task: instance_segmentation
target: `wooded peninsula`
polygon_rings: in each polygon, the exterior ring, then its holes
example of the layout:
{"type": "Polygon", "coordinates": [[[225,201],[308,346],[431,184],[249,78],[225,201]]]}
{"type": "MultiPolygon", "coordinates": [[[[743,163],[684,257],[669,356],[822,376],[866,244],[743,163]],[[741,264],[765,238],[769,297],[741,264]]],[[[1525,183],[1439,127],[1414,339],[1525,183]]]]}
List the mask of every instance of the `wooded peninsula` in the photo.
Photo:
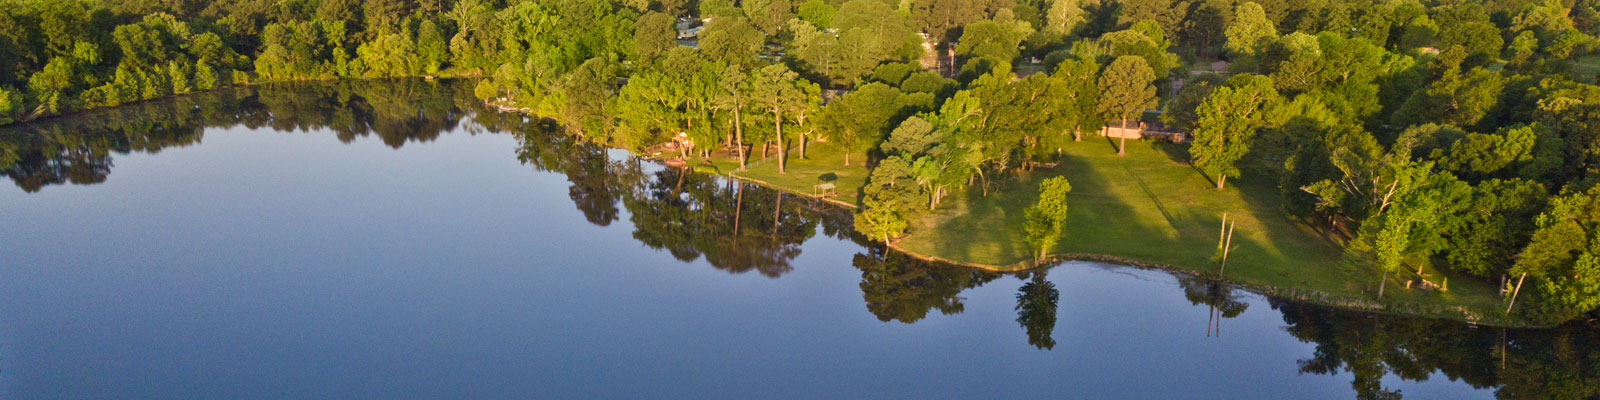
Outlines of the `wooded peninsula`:
{"type": "MultiPolygon", "coordinates": [[[[1031,268],[1066,259],[1114,260],[1233,281],[1271,294],[1355,308],[1518,326],[1545,326],[1594,314],[1600,307],[1600,10],[1600,0],[698,0],[0,0],[0,126],[223,87],[288,81],[409,77],[476,79],[475,96],[499,108],[549,119],[574,136],[664,160],[668,165],[731,176],[857,208],[853,223],[859,235],[918,257],[994,269],[1031,268]]],[[[0,141],[0,172],[14,176],[22,158],[40,150],[0,141]]]]}

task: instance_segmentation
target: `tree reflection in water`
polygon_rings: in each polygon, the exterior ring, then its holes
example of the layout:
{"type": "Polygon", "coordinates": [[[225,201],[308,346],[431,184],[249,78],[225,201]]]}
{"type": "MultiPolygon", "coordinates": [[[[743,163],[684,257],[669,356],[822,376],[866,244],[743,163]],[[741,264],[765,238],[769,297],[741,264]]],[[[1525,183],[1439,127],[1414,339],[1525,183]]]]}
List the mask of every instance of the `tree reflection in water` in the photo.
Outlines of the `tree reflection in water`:
{"type": "MultiPolygon", "coordinates": [[[[565,174],[573,204],[592,225],[609,226],[620,220],[625,208],[635,240],[687,262],[703,258],[709,266],[732,273],[756,272],[775,279],[789,272],[804,243],[817,235],[857,242],[862,250],[851,261],[861,275],[859,287],[868,312],[883,322],[916,323],[935,310],[948,316],[965,311],[963,292],[992,281],[1002,274],[923,261],[870,244],[852,232],[849,210],[708,174],[670,168],[619,155],[566,134],[547,121],[489,109],[470,95],[471,82],[399,80],[308,83],[235,88],[105,109],[0,129],[0,172],[27,193],[62,184],[94,184],[108,180],[115,154],[148,153],[200,143],[206,127],[240,126],[290,132],[333,131],[343,143],[373,134],[391,148],[432,141],[444,132],[511,133],[519,139],[517,158],[534,169],[565,174]]],[[[1394,398],[1401,394],[1382,385],[1385,375],[1419,382],[1437,374],[1480,388],[1496,388],[1498,396],[1510,398],[1595,398],[1600,395],[1600,326],[1591,320],[1543,330],[1478,328],[1462,323],[1355,312],[1269,298],[1265,303],[1282,314],[1286,333],[1316,348],[1298,363],[1301,374],[1351,374],[1351,385],[1362,398],[1394,398]]],[[[1015,312],[1030,345],[1051,350],[1059,292],[1041,271],[1016,275],[1027,282],[1017,291],[1015,312]]],[[[1251,303],[1238,297],[1240,290],[1223,282],[1180,276],[1177,283],[1191,303],[1212,309],[1214,327],[1247,311],[1251,303]]]]}
{"type": "Polygon", "coordinates": [[[1207,305],[1209,313],[1208,318],[1207,336],[1221,336],[1222,320],[1237,317],[1248,309],[1249,303],[1243,301],[1237,297],[1237,289],[1225,282],[1217,280],[1178,274],[1177,278],[1179,287],[1183,289],[1187,300],[1194,305],[1207,305]]]}
{"type": "Polygon", "coordinates": [[[0,173],[28,192],[36,192],[51,185],[104,183],[111,171],[113,154],[156,153],[168,147],[182,147],[201,142],[204,128],[236,126],[290,132],[332,131],[346,144],[362,136],[375,135],[388,146],[398,149],[406,143],[434,141],[442,132],[454,130],[465,110],[463,102],[474,102],[466,85],[416,80],[386,80],[298,83],[229,88],[185,96],[88,111],[79,114],[0,128],[0,173]]]}
{"type": "MultiPolygon", "coordinates": [[[[1017,303],[1015,309],[1018,314],[1017,321],[1024,329],[1028,338],[1028,343],[1040,349],[1049,350],[1053,349],[1056,343],[1053,338],[1052,334],[1057,318],[1057,307],[1059,300],[1059,293],[1054,283],[1044,280],[1046,271],[1039,271],[1031,274],[1032,278],[1020,287],[1016,295],[1017,303]]],[[[1030,274],[1023,273],[1019,276],[1025,276],[1030,274]]]]}
{"type": "Polygon", "coordinates": [[[864,251],[855,255],[852,263],[862,274],[861,288],[867,308],[881,321],[898,321],[904,323],[914,323],[924,318],[930,310],[938,309],[944,315],[958,314],[964,311],[963,298],[959,296],[961,292],[981,285],[997,278],[998,274],[972,269],[933,264],[897,252],[885,250],[878,246],[865,246],[864,251]]]}

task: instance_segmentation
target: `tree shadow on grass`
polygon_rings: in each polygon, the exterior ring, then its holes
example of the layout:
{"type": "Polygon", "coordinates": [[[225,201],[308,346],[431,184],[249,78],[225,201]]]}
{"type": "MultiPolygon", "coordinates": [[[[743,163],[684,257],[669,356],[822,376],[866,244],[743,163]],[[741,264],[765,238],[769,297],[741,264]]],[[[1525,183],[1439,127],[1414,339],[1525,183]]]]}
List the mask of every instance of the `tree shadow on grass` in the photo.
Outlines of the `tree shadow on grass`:
{"type": "Polygon", "coordinates": [[[1162,141],[1151,141],[1149,144],[1152,148],[1165,155],[1175,163],[1182,164],[1188,166],[1202,177],[1213,185],[1216,185],[1216,179],[1210,176],[1196,166],[1193,162],[1192,158],[1189,154],[1190,145],[1182,143],[1173,143],[1162,141]]]}
{"type": "MultiPolygon", "coordinates": [[[[1240,197],[1247,207],[1238,211],[1248,213],[1259,222],[1266,236],[1274,240],[1274,246],[1287,260],[1296,260],[1294,265],[1273,265],[1282,275],[1305,275],[1294,271],[1301,268],[1317,268],[1338,267],[1334,261],[1339,256],[1338,245],[1329,237],[1315,232],[1323,232],[1301,220],[1290,217],[1283,212],[1282,201],[1277,185],[1261,181],[1263,177],[1250,176],[1232,183],[1232,189],[1240,192],[1240,197]]],[[[1347,275],[1353,271],[1342,271],[1338,275],[1347,275]]],[[[1304,280],[1296,280],[1296,283],[1309,283],[1304,280]]],[[[1376,282],[1376,273],[1371,281],[1376,282]]]]}
{"type": "Polygon", "coordinates": [[[1143,178],[1129,167],[1124,165],[1124,169],[1132,180],[1138,185],[1141,190],[1150,200],[1167,221],[1169,225],[1176,228],[1177,222],[1161,200],[1150,188],[1143,178]]]}
{"type": "Polygon", "coordinates": [[[1149,141],[1150,146],[1166,156],[1173,162],[1183,164],[1192,165],[1190,156],[1188,152],[1189,144],[1174,143],[1163,141],[1149,141]]]}
{"type": "Polygon", "coordinates": [[[1119,146],[1116,138],[1115,138],[1103,133],[1099,135],[1109,146],[1111,151],[1114,153],[1119,150],[1119,146]]]}

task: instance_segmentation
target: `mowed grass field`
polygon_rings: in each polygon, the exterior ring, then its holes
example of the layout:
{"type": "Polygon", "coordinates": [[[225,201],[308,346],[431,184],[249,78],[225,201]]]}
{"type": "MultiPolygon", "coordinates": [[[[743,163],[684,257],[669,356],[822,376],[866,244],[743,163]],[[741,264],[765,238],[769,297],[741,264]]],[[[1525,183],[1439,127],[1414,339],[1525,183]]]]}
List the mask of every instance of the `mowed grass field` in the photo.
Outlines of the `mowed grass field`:
{"type": "Polygon", "coordinates": [[[811,195],[815,185],[830,181],[835,184],[837,195],[833,199],[852,205],[857,205],[861,187],[866,184],[869,172],[865,164],[867,157],[865,150],[854,150],[850,157],[850,165],[844,165],[844,149],[840,146],[826,142],[812,142],[807,148],[806,159],[799,159],[793,147],[789,151],[785,173],[779,174],[775,151],[771,152],[768,159],[761,159],[759,151],[748,157],[745,171],[738,171],[737,159],[722,158],[714,161],[719,170],[737,177],[759,181],[793,193],[811,195]]]}
{"type": "MultiPolygon", "coordinates": [[[[1071,184],[1066,235],[1051,253],[1105,255],[1154,263],[1224,278],[1244,284],[1317,291],[1334,295],[1375,298],[1381,273],[1374,268],[1342,264],[1338,238],[1329,237],[1282,213],[1275,177],[1250,176],[1229,181],[1226,189],[1218,191],[1209,179],[1187,164],[1187,145],[1129,141],[1127,155],[1115,156],[1115,145],[1101,137],[1086,137],[1084,141],[1069,144],[1058,167],[1026,174],[983,195],[979,189],[954,195],[929,216],[913,223],[910,235],[897,244],[907,252],[958,261],[1000,266],[1027,264],[1032,258],[1022,235],[1023,211],[1037,199],[1038,180],[1063,175],[1071,184]],[[1225,272],[1214,261],[1224,212],[1236,226],[1225,272]]],[[[1404,289],[1404,281],[1418,278],[1414,272],[1391,278],[1384,301],[1430,305],[1459,305],[1485,316],[1501,304],[1495,287],[1467,277],[1449,280],[1449,292],[1404,289]]],[[[1431,282],[1445,282],[1440,271],[1426,270],[1431,282]]]]}

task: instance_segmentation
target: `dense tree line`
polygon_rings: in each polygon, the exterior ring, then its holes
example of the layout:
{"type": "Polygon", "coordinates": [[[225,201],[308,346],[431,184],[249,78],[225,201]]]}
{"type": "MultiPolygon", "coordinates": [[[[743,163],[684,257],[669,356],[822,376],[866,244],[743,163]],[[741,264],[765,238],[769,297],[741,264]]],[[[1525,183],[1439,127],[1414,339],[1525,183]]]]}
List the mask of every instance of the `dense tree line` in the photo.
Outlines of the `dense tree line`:
{"type": "Polygon", "coordinates": [[[258,0],[190,1],[5,0],[0,10],[0,123],[237,84],[289,80],[480,73],[476,96],[547,117],[588,140],[637,150],[677,140],[683,154],[777,157],[779,166],[822,140],[848,153],[867,154],[871,173],[854,226],[869,237],[890,242],[953,191],[987,192],[1022,171],[1053,160],[1062,145],[1108,126],[1136,126],[1158,108],[1166,125],[1192,133],[1191,162],[1223,191],[1229,182],[1264,180],[1278,184],[1287,212],[1345,238],[1349,263],[1393,276],[1432,267],[1506,283],[1508,302],[1521,295],[1528,316],[1555,321],[1600,308],[1600,192],[1599,89],[1572,71],[1579,58],[1596,54],[1600,0],[1423,1],[1147,0],[258,0]],[[1190,69],[1215,59],[1228,62],[1223,76],[1190,69]],[[677,43],[680,25],[699,30],[690,46],[677,43]]]}
{"type": "MultiPolygon", "coordinates": [[[[856,227],[869,237],[892,241],[951,190],[991,190],[989,185],[1055,157],[1052,144],[1081,137],[1082,132],[1144,119],[1145,110],[1163,109],[1162,122],[1191,134],[1190,161],[1221,190],[1232,179],[1258,179],[1279,185],[1286,212],[1344,238],[1347,262],[1362,268],[1377,266],[1385,276],[1419,277],[1430,267],[1501,282],[1508,303],[1532,301],[1518,312],[1535,319],[1557,321],[1600,308],[1600,272],[1590,246],[1600,235],[1588,215],[1597,194],[1592,156],[1595,103],[1600,102],[1592,77],[1572,74],[1576,55],[1595,53],[1593,3],[1547,2],[1493,5],[1409,2],[1335,2],[1314,8],[1277,2],[1208,3],[1127,1],[1072,9],[1073,28],[1030,23],[1018,7],[967,24],[957,35],[954,92],[883,127],[856,227]],[[1180,68],[1183,59],[1228,61],[1222,75],[1180,68]],[[1029,63],[1029,54],[1042,55],[1046,71],[1029,74],[1011,63],[1029,63]]],[[[886,116],[908,107],[880,100],[886,116]]],[[[868,87],[826,104],[828,112],[868,87]]],[[[1388,278],[1376,284],[1380,298],[1388,278]]]]}

